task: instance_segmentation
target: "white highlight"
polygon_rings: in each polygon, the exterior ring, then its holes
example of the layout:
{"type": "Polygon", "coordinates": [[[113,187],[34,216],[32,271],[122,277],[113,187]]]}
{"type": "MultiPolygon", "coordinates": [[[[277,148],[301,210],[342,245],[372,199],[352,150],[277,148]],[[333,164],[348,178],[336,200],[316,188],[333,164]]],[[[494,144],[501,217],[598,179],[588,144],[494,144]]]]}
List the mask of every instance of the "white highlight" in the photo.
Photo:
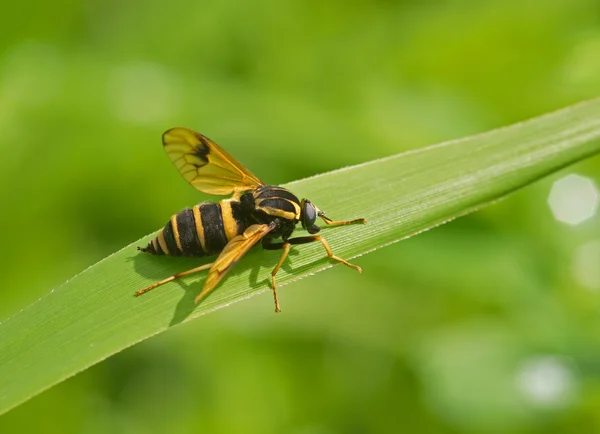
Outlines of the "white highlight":
{"type": "Polygon", "coordinates": [[[553,356],[538,356],[525,361],[518,371],[516,377],[518,388],[528,401],[534,406],[550,408],[564,407],[572,401],[575,393],[575,382],[574,373],[570,367],[563,359],[553,356]]]}
{"type": "Polygon", "coordinates": [[[548,203],[555,218],[559,221],[573,226],[581,223],[593,217],[596,213],[598,209],[599,199],[599,192],[593,180],[576,174],[570,174],[554,182],[548,198],[548,203]]]}

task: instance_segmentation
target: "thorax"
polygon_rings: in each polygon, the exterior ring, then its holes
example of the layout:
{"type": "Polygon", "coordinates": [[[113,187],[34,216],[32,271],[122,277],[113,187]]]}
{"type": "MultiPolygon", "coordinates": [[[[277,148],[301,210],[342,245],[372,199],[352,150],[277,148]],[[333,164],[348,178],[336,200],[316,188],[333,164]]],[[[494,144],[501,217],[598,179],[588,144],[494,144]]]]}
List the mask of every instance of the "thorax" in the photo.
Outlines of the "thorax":
{"type": "Polygon", "coordinates": [[[244,194],[241,198],[242,207],[247,209],[252,208],[251,214],[251,218],[255,223],[268,224],[274,221],[278,222],[280,229],[271,233],[272,237],[277,237],[281,236],[285,238],[291,234],[299,220],[301,211],[300,202],[296,196],[288,190],[284,188],[276,186],[264,186],[244,194]]]}

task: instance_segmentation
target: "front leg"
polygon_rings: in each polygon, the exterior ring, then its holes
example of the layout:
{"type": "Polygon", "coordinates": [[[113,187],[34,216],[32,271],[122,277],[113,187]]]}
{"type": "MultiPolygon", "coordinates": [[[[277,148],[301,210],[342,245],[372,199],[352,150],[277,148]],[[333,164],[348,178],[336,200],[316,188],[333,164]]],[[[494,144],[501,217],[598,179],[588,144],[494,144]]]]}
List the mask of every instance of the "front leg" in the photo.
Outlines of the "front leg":
{"type": "Polygon", "coordinates": [[[277,250],[282,249],[284,250],[277,264],[271,273],[272,277],[272,286],[276,308],[276,312],[280,312],[278,299],[276,291],[276,284],[275,277],[289,253],[291,245],[307,244],[313,242],[320,241],[327,253],[328,257],[334,260],[352,268],[360,272],[362,272],[361,268],[344,260],[333,254],[333,253],[329,245],[323,237],[319,235],[314,236],[307,236],[288,239],[287,241],[274,243],[269,239],[263,239],[262,244],[263,248],[269,250],[277,250]]]}
{"type": "Polygon", "coordinates": [[[276,290],[275,276],[285,260],[289,253],[290,247],[290,242],[284,242],[272,243],[270,239],[266,238],[262,240],[262,245],[264,249],[271,250],[277,250],[282,249],[284,250],[277,264],[271,273],[272,277],[272,286],[275,305],[275,312],[281,312],[280,307],[276,290]]]}
{"type": "MultiPolygon", "coordinates": [[[[356,270],[361,273],[362,272],[361,268],[346,261],[333,254],[333,253],[329,245],[323,237],[319,235],[310,236],[298,237],[287,240],[287,243],[294,245],[300,244],[304,244],[312,242],[320,241],[327,253],[328,257],[334,260],[352,268],[356,270]]],[[[352,224],[349,222],[335,222],[342,224],[352,224]]]]}
{"type": "Polygon", "coordinates": [[[326,217],[324,212],[320,211],[318,211],[318,216],[324,220],[326,224],[331,226],[348,225],[360,223],[362,224],[366,224],[366,219],[364,218],[360,218],[352,220],[346,221],[333,221],[327,217],[326,217]]]}

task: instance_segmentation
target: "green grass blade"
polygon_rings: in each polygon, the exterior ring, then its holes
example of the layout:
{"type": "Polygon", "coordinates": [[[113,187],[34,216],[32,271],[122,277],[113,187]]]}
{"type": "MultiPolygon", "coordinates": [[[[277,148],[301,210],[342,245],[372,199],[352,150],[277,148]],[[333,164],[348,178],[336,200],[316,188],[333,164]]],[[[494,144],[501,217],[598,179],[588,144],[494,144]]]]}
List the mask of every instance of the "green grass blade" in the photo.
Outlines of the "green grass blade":
{"type": "MultiPolygon", "coordinates": [[[[338,228],[327,228],[322,231],[336,254],[344,258],[352,258],[418,233],[481,207],[548,174],[600,151],[600,100],[592,100],[545,116],[487,133],[402,154],[291,183],[286,186],[300,196],[309,198],[334,219],[366,217],[369,224],[338,228]]],[[[204,282],[202,275],[164,286],[137,299],[132,296],[135,291],[156,280],[197,265],[197,260],[156,257],[138,254],[135,249],[150,240],[150,235],[94,265],[0,325],[0,414],[55,384],[131,345],[175,325],[268,289],[270,271],[279,258],[279,252],[254,249],[206,300],[197,307],[192,302],[204,282]]],[[[281,286],[331,266],[320,245],[305,245],[297,248],[301,253],[290,257],[292,266],[280,270],[278,281],[281,286]]],[[[273,314],[271,300],[265,298],[265,315],[273,314]]],[[[294,307],[282,305],[284,312],[294,307]]]]}

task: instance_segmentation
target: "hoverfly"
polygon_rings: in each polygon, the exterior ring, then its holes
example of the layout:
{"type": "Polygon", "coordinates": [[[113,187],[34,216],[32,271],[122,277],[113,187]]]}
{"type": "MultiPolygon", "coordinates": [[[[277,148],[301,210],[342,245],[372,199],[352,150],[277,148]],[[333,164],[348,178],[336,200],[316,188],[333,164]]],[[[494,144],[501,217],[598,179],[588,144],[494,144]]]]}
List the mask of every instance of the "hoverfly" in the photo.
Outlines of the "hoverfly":
{"type": "Polygon", "coordinates": [[[183,210],[172,217],[154,239],[145,247],[137,247],[141,251],[156,255],[199,257],[219,254],[215,261],[168,277],[136,292],[135,296],[141,295],[159,286],[186,275],[209,269],[208,276],[200,293],[195,299],[196,304],[207,296],[239,260],[260,240],[264,249],[284,251],[271,274],[271,279],[276,312],[281,312],[276,290],[275,276],[288,255],[291,246],[313,242],[321,242],[329,258],[362,272],[361,268],[335,256],[324,238],[316,234],[321,229],[314,223],[318,216],[328,225],[336,226],[367,222],[364,218],[347,221],[332,221],[310,201],[306,199],[300,201],[293,193],[282,187],[266,185],[228,153],[205,136],[185,128],[173,128],[164,133],[162,139],[166,154],[186,181],[199,191],[214,195],[233,195],[217,203],[205,202],[183,210]],[[312,236],[290,237],[299,221],[312,236]]]}

